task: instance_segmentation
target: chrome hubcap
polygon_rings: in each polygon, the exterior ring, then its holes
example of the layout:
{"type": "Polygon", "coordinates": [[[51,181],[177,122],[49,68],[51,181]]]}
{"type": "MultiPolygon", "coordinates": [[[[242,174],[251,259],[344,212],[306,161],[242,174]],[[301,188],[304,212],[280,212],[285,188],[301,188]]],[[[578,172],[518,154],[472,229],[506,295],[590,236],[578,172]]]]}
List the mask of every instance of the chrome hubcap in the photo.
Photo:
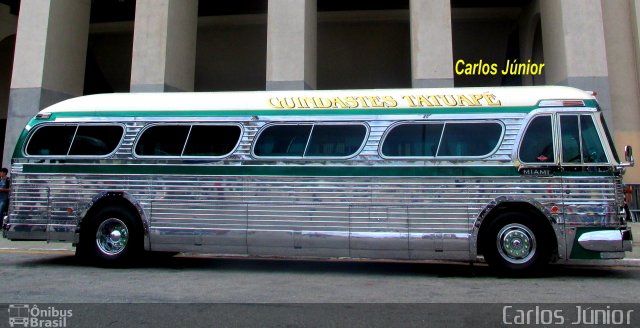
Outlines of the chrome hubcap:
{"type": "Polygon", "coordinates": [[[113,232],[112,230],[110,237],[114,242],[118,242],[121,238],[122,234],[119,230],[114,230],[113,232]]]}
{"type": "Polygon", "coordinates": [[[517,264],[527,262],[535,254],[536,246],[535,236],[529,228],[521,224],[513,223],[507,225],[501,229],[497,236],[497,240],[496,240],[499,253],[501,257],[511,263],[517,264]]]}
{"type": "Polygon", "coordinates": [[[109,218],[101,223],[97,230],[96,237],[96,243],[101,252],[107,255],[116,255],[122,252],[126,247],[128,240],[128,228],[122,221],[116,218],[109,218]]]}

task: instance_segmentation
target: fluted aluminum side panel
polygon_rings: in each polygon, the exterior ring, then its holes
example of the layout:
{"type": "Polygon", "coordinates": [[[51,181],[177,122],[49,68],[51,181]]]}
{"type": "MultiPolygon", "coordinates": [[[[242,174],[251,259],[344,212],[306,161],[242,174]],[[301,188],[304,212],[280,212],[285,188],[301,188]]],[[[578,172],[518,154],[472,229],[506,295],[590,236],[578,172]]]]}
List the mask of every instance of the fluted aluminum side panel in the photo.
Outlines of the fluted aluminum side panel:
{"type": "Polygon", "coordinates": [[[144,126],[144,122],[131,122],[126,124],[125,133],[122,141],[119,147],[116,152],[115,158],[129,158],[133,151],[134,143],[139,132],[144,126]]]}
{"type": "MultiPolygon", "coordinates": [[[[469,255],[471,234],[475,220],[488,203],[501,196],[534,200],[549,208],[563,204],[562,178],[488,177],[352,177],[224,176],[189,176],[185,175],[160,177],[152,175],[86,175],[82,176],[51,174],[34,175],[15,174],[13,185],[16,201],[12,202],[11,225],[51,231],[63,227],[76,227],[78,213],[97,195],[105,191],[125,191],[140,203],[148,217],[151,245],[170,245],[174,250],[192,249],[195,244],[203,250],[262,255],[294,255],[299,254],[314,255],[313,249],[322,250],[322,255],[396,258],[448,258],[447,254],[459,252],[469,255]]],[[[601,224],[612,221],[615,216],[615,203],[607,202],[615,197],[615,186],[610,178],[570,178],[569,205],[565,206],[567,222],[578,224],[595,218],[601,224]]]]}
{"type": "Polygon", "coordinates": [[[575,226],[594,226],[615,225],[620,224],[619,215],[620,207],[624,202],[616,195],[624,195],[616,192],[620,183],[616,183],[617,178],[611,177],[606,177],[598,178],[590,176],[591,177],[566,177],[564,181],[565,195],[564,217],[566,225],[575,226]]]}

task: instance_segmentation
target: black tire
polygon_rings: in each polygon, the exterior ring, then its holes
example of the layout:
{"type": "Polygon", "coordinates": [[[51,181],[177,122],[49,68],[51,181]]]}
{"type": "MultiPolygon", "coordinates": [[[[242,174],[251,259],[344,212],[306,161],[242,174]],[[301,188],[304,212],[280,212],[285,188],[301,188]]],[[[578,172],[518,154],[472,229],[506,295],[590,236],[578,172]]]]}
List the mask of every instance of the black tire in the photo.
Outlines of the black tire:
{"type": "Polygon", "coordinates": [[[483,254],[486,261],[490,266],[502,273],[534,273],[549,263],[551,256],[551,236],[547,236],[541,224],[536,221],[537,217],[513,212],[498,215],[490,224],[483,237],[483,254]]]}
{"type": "Polygon", "coordinates": [[[129,211],[120,207],[114,206],[108,206],[97,211],[95,215],[84,219],[89,221],[84,223],[80,232],[80,242],[77,249],[78,255],[96,264],[103,266],[118,266],[130,263],[142,253],[143,247],[143,235],[141,225],[137,216],[129,211]]]}

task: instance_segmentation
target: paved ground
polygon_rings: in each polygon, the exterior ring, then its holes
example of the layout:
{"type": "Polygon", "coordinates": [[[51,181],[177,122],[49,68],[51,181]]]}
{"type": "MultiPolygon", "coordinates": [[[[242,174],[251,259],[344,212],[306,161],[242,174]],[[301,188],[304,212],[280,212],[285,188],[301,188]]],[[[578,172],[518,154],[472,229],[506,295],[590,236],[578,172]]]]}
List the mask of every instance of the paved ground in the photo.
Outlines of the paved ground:
{"type": "Polygon", "coordinates": [[[636,304],[640,287],[640,222],[632,225],[636,239],[633,252],[627,253],[627,259],[606,264],[602,261],[594,261],[595,266],[554,265],[540,277],[497,277],[485,264],[471,265],[460,263],[374,263],[360,262],[215,259],[187,254],[170,258],[147,259],[132,268],[103,269],[84,264],[74,256],[74,248],[69,244],[37,242],[12,242],[0,237],[0,276],[6,279],[0,286],[0,327],[5,327],[9,319],[8,304],[37,304],[41,309],[52,305],[59,310],[73,311],[73,316],[68,318],[67,327],[103,327],[128,326],[161,328],[181,326],[200,327],[223,326],[262,327],[385,327],[402,326],[493,327],[505,325],[505,307],[510,309],[509,321],[517,311],[538,311],[538,307],[547,312],[561,313],[567,325],[575,321],[576,304],[586,308],[632,312],[633,318],[624,327],[638,326],[640,310],[636,304]]]}
{"type": "Polygon", "coordinates": [[[498,276],[485,264],[470,265],[465,263],[427,263],[365,262],[240,259],[179,256],[168,258],[145,258],[130,267],[120,268],[104,268],[92,266],[78,259],[70,251],[66,254],[53,253],[35,254],[29,251],[10,253],[0,251],[0,275],[4,279],[0,287],[0,304],[61,302],[66,303],[131,303],[175,302],[218,303],[351,303],[375,302],[396,303],[574,303],[578,302],[619,303],[637,302],[640,289],[640,266],[608,266],[553,265],[536,276],[498,276]]]}

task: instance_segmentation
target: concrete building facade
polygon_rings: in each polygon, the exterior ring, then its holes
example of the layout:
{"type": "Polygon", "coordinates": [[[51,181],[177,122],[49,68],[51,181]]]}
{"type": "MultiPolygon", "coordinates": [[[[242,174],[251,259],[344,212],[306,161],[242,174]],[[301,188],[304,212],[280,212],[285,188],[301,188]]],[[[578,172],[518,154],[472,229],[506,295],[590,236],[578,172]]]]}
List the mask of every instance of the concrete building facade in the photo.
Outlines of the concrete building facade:
{"type": "MultiPolygon", "coordinates": [[[[445,87],[520,85],[566,85],[596,92],[620,150],[627,144],[640,148],[640,0],[605,1],[601,0],[376,0],[368,1],[308,0],[244,0],[240,1],[168,0],[0,0],[0,126],[5,127],[3,165],[8,166],[15,141],[28,119],[44,107],[65,99],[92,93],[263,90],[445,87]],[[528,62],[546,65],[538,74],[469,74],[461,71],[462,63],[496,63],[503,67],[507,61],[528,62]]],[[[633,168],[626,177],[627,183],[640,184],[640,169],[633,168]]]]}

